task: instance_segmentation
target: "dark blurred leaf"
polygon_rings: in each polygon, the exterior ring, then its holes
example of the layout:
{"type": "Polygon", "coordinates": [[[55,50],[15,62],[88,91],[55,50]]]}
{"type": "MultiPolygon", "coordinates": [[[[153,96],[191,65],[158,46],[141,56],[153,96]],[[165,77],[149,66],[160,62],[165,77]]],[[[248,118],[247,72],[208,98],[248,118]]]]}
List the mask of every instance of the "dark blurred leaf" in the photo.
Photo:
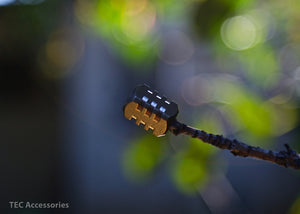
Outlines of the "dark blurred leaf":
{"type": "Polygon", "coordinates": [[[195,27],[199,35],[204,38],[208,39],[212,39],[219,35],[219,31],[222,23],[227,18],[235,13],[239,9],[243,8],[252,4],[253,0],[238,0],[234,1],[228,0],[207,0],[199,5],[195,13],[195,19],[194,17],[195,27]]]}

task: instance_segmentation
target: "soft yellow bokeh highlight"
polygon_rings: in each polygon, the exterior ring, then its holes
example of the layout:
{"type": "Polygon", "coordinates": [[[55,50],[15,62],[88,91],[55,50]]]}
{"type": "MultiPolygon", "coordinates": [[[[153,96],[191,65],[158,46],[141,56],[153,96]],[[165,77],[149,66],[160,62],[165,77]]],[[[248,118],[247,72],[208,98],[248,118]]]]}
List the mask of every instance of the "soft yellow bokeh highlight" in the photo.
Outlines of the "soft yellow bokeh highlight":
{"type": "Polygon", "coordinates": [[[75,65],[79,62],[81,58],[84,53],[85,47],[85,43],[83,38],[81,34],[77,31],[73,29],[64,27],[66,28],[59,28],[52,32],[45,44],[39,52],[38,57],[38,65],[41,71],[39,74],[41,77],[49,79],[60,79],[65,77],[69,75],[75,65]]]}
{"type": "Polygon", "coordinates": [[[50,37],[46,44],[46,56],[49,61],[55,65],[60,68],[64,68],[72,66],[76,63],[83,53],[84,49],[84,42],[82,38],[78,35],[79,34],[68,29],[62,29],[53,33],[50,37]]]}
{"type": "Polygon", "coordinates": [[[221,28],[221,37],[225,45],[230,48],[234,50],[245,50],[251,47],[256,43],[257,35],[257,29],[253,21],[246,16],[236,16],[226,20],[223,24],[221,28]]]}
{"type": "Polygon", "coordinates": [[[140,41],[144,39],[148,36],[155,24],[156,14],[155,10],[149,3],[148,6],[144,8],[140,11],[136,13],[126,13],[128,12],[123,13],[122,17],[121,18],[121,28],[124,34],[131,40],[136,41],[140,41]]]}

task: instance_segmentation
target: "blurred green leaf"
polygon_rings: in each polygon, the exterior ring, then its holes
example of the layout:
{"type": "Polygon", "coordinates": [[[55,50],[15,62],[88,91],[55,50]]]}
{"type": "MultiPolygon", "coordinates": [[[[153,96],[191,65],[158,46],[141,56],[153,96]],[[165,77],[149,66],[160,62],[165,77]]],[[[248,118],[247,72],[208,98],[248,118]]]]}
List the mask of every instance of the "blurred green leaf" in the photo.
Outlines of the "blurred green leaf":
{"type": "Polygon", "coordinates": [[[155,28],[157,20],[157,12],[155,7],[150,1],[142,0],[138,1],[134,0],[129,1],[123,0],[117,0],[105,1],[97,0],[92,2],[87,2],[80,0],[76,3],[75,13],[79,21],[84,24],[89,26],[103,38],[108,41],[113,51],[124,59],[126,63],[137,66],[141,65],[146,66],[154,62],[157,49],[156,43],[157,39],[157,34],[155,28]]]}
{"type": "Polygon", "coordinates": [[[268,88],[273,86],[276,82],[275,78],[273,82],[268,82],[268,85],[266,85],[266,81],[270,79],[270,78],[278,73],[279,69],[279,65],[273,51],[270,46],[264,45],[260,45],[242,52],[238,55],[239,59],[243,64],[244,69],[245,73],[251,82],[262,87],[265,86],[268,88]]]}
{"type": "Polygon", "coordinates": [[[252,134],[258,136],[263,136],[270,135],[272,127],[272,116],[267,106],[263,106],[263,101],[260,97],[248,90],[242,87],[242,85],[237,82],[231,81],[225,81],[221,79],[217,79],[214,81],[215,93],[215,98],[217,101],[225,103],[225,115],[230,123],[238,129],[244,128],[245,129],[252,134]]]}
{"type": "Polygon", "coordinates": [[[198,158],[187,157],[182,158],[178,159],[174,167],[173,174],[173,178],[176,185],[179,189],[180,190],[185,193],[190,194],[197,192],[197,189],[204,185],[207,181],[208,177],[207,169],[205,165],[205,161],[196,159],[198,158]]]}
{"type": "Polygon", "coordinates": [[[202,37],[206,39],[210,39],[219,37],[219,33],[221,25],[226,19],[233,15],[238,11],[242,11],[251,6],[256,0],[238,0],[234,1],[230,0],[206,0],[196,8],[197,12],[195,18],[195,27],[198,31],[198,34],[202,37]]]}
{"type": "Polygon", "coordinates": [[[198,156],[199,159],[207,160],[207,159],[211,158],[211,156],[215,154],[218,150],[217,148],[207,143],[205,143],[200,140],[195,138],[192,138],[190,139],[191,145],[187,153],[191,156],[198,156]]]}
{"type": "Polygon", "coordinates": [[[165,151],[165,143],[163,138],[157,138],[151,134],[147,134],[144,138],[137,139],[128,146],[125,151],[123,157],[123,161],[122,161],[126,175],[130,178],[134,180],[142,180],[147,178],[153,173],[155,169],[162,161],[164,157],[165,151]]]}
{"type": "Polygon", "coordinates": [[[289,213],[292,214],[300,214],[300,198],[299,196],[293,204],[291,208],[289,213]]]}
{"type": "MultiPolygon", "coordinates": [[[[196,119],[193,123],[196,125],[192,125],[195,127],[199,129],[204,130],[209,133],[220,134],[222,134],[224,131],[222,123],[222,119],[220,114],[217,110],[212,107],[208,108],[210,109],[207,109],[199,111],[201,114],[201,116],[196,117],[196,119]]],[[[197,139],[193,139],[192,137],[191,142],[199,140],[197,139]]],[[[208,147],[207,147],[208,149],[210,148],[208,147]]]]}
{"type": "Polygon", "coordinates": [[[184,0],[175,2],[171,0],[153,0],[153,2],[157,9],[159,15],[161,19],[170,20],[177,18],[182,15],[182,14],[186,8],[187,4],[186,6],[187,1],[184,0]]]}
{"type": "Polygon", "coordinates": [[[173,168],[172,175],[175,185],[183,192],[188,194],[192,194],[196,193],[199,189],[205,185],[211,175],[212,169],[215,166],[210,165],[209,162],[213,161],[214,154],[217,152],[217,149],[211,145],[205,143],[198,139],[190,138],[188,142],[188,146],[185,150],[178,152],[175,156],[175,160],[173,163],[173,168]]]}

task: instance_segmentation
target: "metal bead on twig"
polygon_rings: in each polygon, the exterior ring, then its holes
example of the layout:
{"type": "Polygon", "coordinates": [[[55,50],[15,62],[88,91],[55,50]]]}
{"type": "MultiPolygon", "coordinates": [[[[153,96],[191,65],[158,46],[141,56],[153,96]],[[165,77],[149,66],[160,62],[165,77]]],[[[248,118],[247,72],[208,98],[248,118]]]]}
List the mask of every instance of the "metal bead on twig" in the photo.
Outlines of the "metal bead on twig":
{"type": "Polygon", "coordinates": [[[210,144],[221,149],[229,150],[233,155],[243,157],[251,157],[275,163],[282,166],[296,169],[300,169],[300,156],[296,151],[291,149],[288,144],[285,144],[286,150],[277,152],[256,147],[251,146],[234,139],[233,140],[226,138],[221,135],[215,135],[186,125],[177,121],[176,117],[178,113],[178,108],[177,104],[169,100],[164,96],[160,95],[157,91],[150,89],[150,87],[146,85],[141,85],[136,87],[131,95],[128,99],[128,103],[123,108],[125,117],[130,120],[135,119],[137,125],[143,124],[145,130],[152,129],[155,136],[163,136],[168,130],[175,135],[184,134],[201,140],[206,143],[210,144]]]}

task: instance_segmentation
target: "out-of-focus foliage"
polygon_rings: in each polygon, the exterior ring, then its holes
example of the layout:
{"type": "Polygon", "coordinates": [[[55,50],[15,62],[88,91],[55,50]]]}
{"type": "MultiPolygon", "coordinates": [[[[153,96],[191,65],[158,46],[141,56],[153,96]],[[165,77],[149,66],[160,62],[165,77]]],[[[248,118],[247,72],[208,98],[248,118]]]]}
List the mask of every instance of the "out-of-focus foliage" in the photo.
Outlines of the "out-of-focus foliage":
{"type": "Polygon", "coordinates": [[[297,197],[299,198],[295,201],[290,210],[290,214],[300,214],[300,197],[297,197]]]}
{"type": "Polygon", "coordinates": [[[161,24],[165,21],[179,18],[185,9],[185,5],[193,1],[189,0],[175,2],[170,0],[106,0],[91,1],[77,0],[75,6],[75,15],[82,24],[89,27],[94,31],[98,33],[110,43],[117,54],[124,58],[127,63],[141,65],[141,64],[150,66],[156,59],[157,53],[161,44],[160,40],[161,34],[159,30],[161,24]]]}
{"type": "MultiPolygon", "coordinates": [[[[165,138],[158,138],[150,134],[146,134],[146,136],[135,140],[127,147],[124,153],[123,159],[124,173],[130,178],[136,181],[143,181],[151,176],[157,168],[161,165],[163,161],[167,161],[171,167],[171,176],[173,179],[176,186],[182,191],[188,194],[194,194],[198,192],[199,188],[206,184],[210,177],[215,175],[215,173],[224,167],[224,163],[221,164],[220,158],[216,157],[217,149],[208,144],[204,143],[192,138],[187,141],[183,149],[175,154],[173,158],[168,160],[167,158],[169,153],[166,148],[170,144],[166,144],[167,142],[165,138]]],[[[200,124],[201,127],[206,127],[206,130],[212,130],[221,129],[218,122],[214,124],[214,120],[211,122],[205,124],[200,124]]]]}
{"type": "Polygon", "coordinates": [[[212,85],[215,89],[215,97],[217,102],[225,103],[223,109],[229,123],[235,127],[236,131],[245,130],[250,136],[265,137],[265,136],[280,135],[288,131],[293,128],[296,122],[296,112],[293,106],[285,105],[277,105],[267,100],[263,100],[261,96],[244,88],[242,84],[237,81],[229,81],[224,78],[215,77],[212,81],[212,85]],[[283,116],[283,114],[287,122],[279,122],[283,116]]]}
{"type": "MultiPolygon", "coordinates": [[[[0,14],[0,25],[1,29],[0,36],[0,57],[4,56],[18,61],[19,57],[23,63],[31,67],[30,71],[31,75],[35,75],[39,81],[41,77],[46,78],[57,79],[65,75],[80,57],[73,57],[83,53],[83,51],[78,51],[77,47],[83,44],[78,42],[78,39],[74,40],[76,36],[71,28],[65,29],[63,25],[58,29],[56,29],[59,20],[51,17],[57,17],[60,11],[57,5],[59,1],[55,0],[51,1],[37,0],[26,0],[18,1],[13,0],[9,1],[3,1],[0,4],[2,10],[0,14]]],[[[18,75],[21,79],[25,73],[21,69],[18,75]]],[[[14,76],[13,71],[10,75],[14,76]]],[[[11,63],[15,64],[19,63],[11,63]]]]}
{"type": "Polygon", "coordinates": [[[136,140],[129,145],[126,149],[123,158],[124,169],[126,174],[131,178],[136,180],[136,179],[140,180],[149,177],[153,173],[157,166],[161,163],[164,158],[165,150],[165,143],[163,138],[157,138],[151,134],[147,134],[146,136],[136,140]]]}
{"type": "Polygon", "coordinates": [[[256,1],[250,0],[238,0],[234,1],[230,0],[206,0],[196,9],[195,16],[195,27],[201,37],[207,39],[211,39],[211,37],[215,37],[219,32],[223,21],[228,17],[233,14],[238,10],[245,10],[245,8],[250,7],[256,1]]]}
{"type": "MultiPolygon", "coordinates": [[[[133,65],[142,68],[156,65],[154,78],[162,93],[173,92],[173,98],[180,103],[180,115],[191,115],[181,121],[211,133],[233,136],[250,144],[270,148],[277,143],[276,138],[289,132],[299,126],[300,88],[300,4],[298,0],[268,0],[264,1],[252,0],[83,0],[68,1],[61,9],[57,7],[59,0],[2,0],[0,7],[9,5],[0,16],[0,56],[11,55],[17,62],[19,57],[30,66],[36,62],[38,75],[48,79],[59,79],[69,75],[85,53],[85,44],[84,33],[96,35],[104,41],[112,52],[127,65],[133,65]],[[80,30],[76,29],[72,15],[62,22],[56,23],[64,7],[69,9],[74,6],[73,14],[80,25],[80,30]],[[28,54],[18,56],[21,49],[26,49],[28,54]]],[[[136,180],[148,180],[165,161],[170,168],[170,176],[179,190],[190,195],[205,186],[212,178],[226,169],[226,164],[215,148],[196,139],[185,137],[157,138],[145,132],[145,136],[134,140],[126,147],[122,161],[125,173],[129,177],[136,180]],[[172,145],[176,148],[174,153],[166,152],[172,145]],[[180,146],[173,145],[178,138],[180,146]]],[[[291,213],[300,213],[300,198],[291,207],[291,213]]],[[[294,144],[299,147],[299,140],[293,140],[294,144]]],[[[144,69],[131,69],[137,71],[144,69]]]]}
{"type": "MultiPolygon", "coordinates": [[[[186,142],[186,146],[181,150],[175,154],[174,161],[172,164],[172,175],[175,185],[182,191],[188,194],[194,194],[198,192],[212,177],[216,176],[217,172],[223,170],[225,165],[223,160],[218,157],[216,153],[217,153],[218,149],[197,139],[193,138],[189,138],[186,142]]],[[[221,134],[223,131],[223,127],[222,127],[217,115],[213,110],[207,110],[201,119],[194,127],[197,127],[212,132],[221,134]]]]}
{"type": "MultiPolygon", "coordinates": [[[[168,82],[179,83],[177,96],[182,98],[185,104],[192,106],[195,110],[191,113],[194,120],[184,122],[196,124],[199,128],[210,132],[224,135],[229,134],[253,144],[265,146],[276,138],[294,129],[299,122],[298,112],[300,91],[299,82],[300,78],[299,59],[300,55],[299,4],[294,0],[283,2],[279,0],[262,2],[255,0],[193,0],[178,1],[164,0],[113,0],[105,1],[97,0],[91,1],[77,0],[74,9],[75,15],[86,31],[95,32],[107,41],[117,55],[122,57],[128,64],[142,67],[152,65],[156,62],[178,67],[183,65],[187,68],[180,81],[170,74],[168,82]],[[207,56],[211,60],[212,67],[203,66],[201,62],[205,61],[207,56]],[[209,55],[202,56],[206,44],[209,55]],[[187,71],[190,67],[195,68],[194,72],[187,71]]],[[[209,162],[215,154],[215,150],[210,152],[211,147],[197,140],[193,140],[181,143],[187,146],[180,147],[171,161],[173,181],[184,192],[190,193],[204,185],[211,175],[209,162]]],[[[124,160],[125,170],[130,177],[148,177],[162,160],[163,146],[155,142],[155,139],[148,136],[130,145],[125,153],[124,160]]]]}
{"type": "Polygon", "coordinates": [[[157,16],[154,5],[146,0],[136,1],[135,0],[129,1],[118,0],[104,1],[89,1],[77,0],[75,7],[75,13],[80,22],[93,27],[94,31],[98,32],[102,37],[111,42],[116,52],[126,59],[129,63],[149,62],[153,61],[156,49],[156,45],[155,45],[157,38],[154,33],[155,24],[157,16]]]}
{"type": "MultiPolygon", "coordinates": [[[[201,79],[205,79],[204,91],[202,87],[191,90],[188,88],[184,88],[184,91],[189,94],[187,98],[189,103],[204,104],[214,103],[218,104],[216,107],[223,115],[205,117],[205,112],[201,111],[201,119],[202,123],[211,123],[208,121],[213,121],[217,123],[222,124],[221,118],[223,117],[235,132],[240,132],[244,130],[244,134],[246,134],[248,139],[252,139],[254,144],[258,139],[261,143],[267,137],[274,136],[278,136],[285,133],[295,127],[297,120],[297,111],[292,103],[277,103],[273,99],[264,100],[262,96],[247,88],[245,86],[241,81],[234,76],[228,75],[213,75],[201,74],[187,81],[188,87],[195,88],[194,84],[203,84],[201,79]],[[287,118],[284,120],[281,118],[287,118]]],[[[212,129],[211,132],[216,133],[220,129],[212,129]]]]}
{"type": "Polygon", "coordinates": [[[206,184],[212,174],[212,170],[218,162],[214,157],[215,152],[216,153],[217,149],[211,146],[196,139],[190,139],[188,143],[187,148],[175,154],[174,161],[172,169],[172,176],[176,186],[182,191],[189,194],[197,193],[197,192],[202,186],[206,184]]]}
{"type": "Polygon", "coordinates": [[[38,58],[38,64],[42,72],[41,75],[49,79],[59,79],[66,76],[76,64],[84,53],[85,45],[84,40],[81,35],[76,34],[72,28],[59,28],[54,30],[50,35],[45,46],[40,50],[40,54],[38,58]]]}

